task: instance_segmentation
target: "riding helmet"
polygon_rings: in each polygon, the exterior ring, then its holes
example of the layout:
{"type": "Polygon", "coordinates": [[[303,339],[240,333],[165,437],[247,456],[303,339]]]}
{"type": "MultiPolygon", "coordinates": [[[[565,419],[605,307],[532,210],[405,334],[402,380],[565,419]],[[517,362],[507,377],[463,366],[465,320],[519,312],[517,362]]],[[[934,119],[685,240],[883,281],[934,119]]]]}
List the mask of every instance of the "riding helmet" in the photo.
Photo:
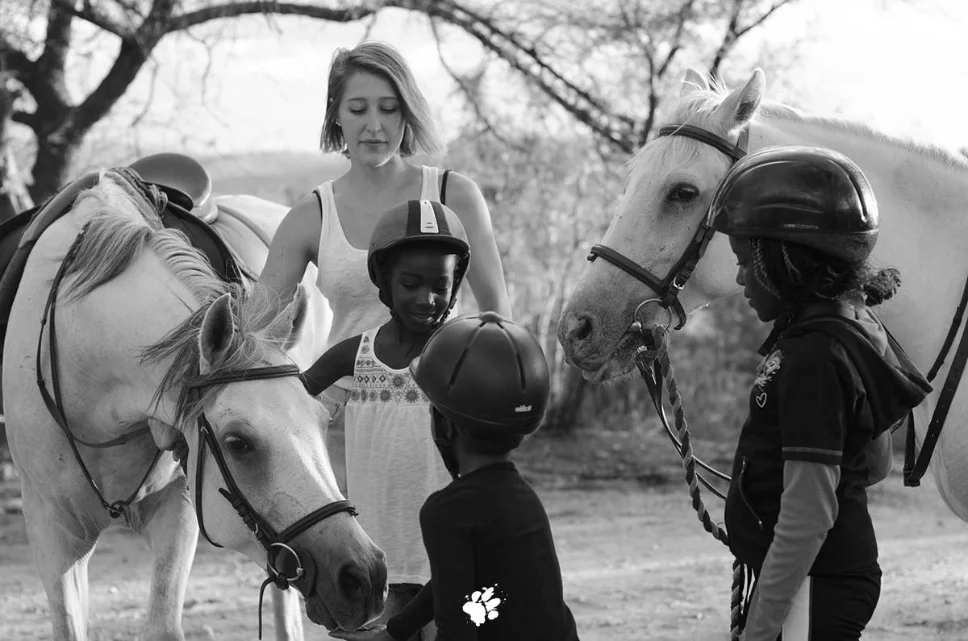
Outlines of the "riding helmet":
{"type": "Polygon", "coordinates": [[[876,242],[879,222],[877,205],[871,186],[858,166],[845,156],[830,149],[801,146],[770,147],[746,156],[730,167],[710,205],[707,222],[713,229],[732,236],[750,238],[772,238],[808,246],[849,263],[860,263],[867,259],[876,242]]]}
{"type": "Polygon", "coordinates": [[[521,437],[537,430],[546,411],[550,392],[550,376],[546,358],[539,344],[528,330],[494,312],[483,312],[476,316],[464,316],[446,323],[429,339],[420,356],[411,363],[410,370],[414,379],[436,409],[474,439],[487,440],[521,437]]]}
{"type": "MultiPolygon", "coordinates": [[[[381,216],[372,234],[368,251],[367,266],[370,279],[380,289],[380,299],[389,306],[390,302],[385,290],[380,262],[386,252],[409,244],[430,242],[437,243],[453,249],[458,258],[452,291],[456,293],[469,264],[470,250],[465,229],[456,214],[447,205],[427,200],[411,200],[392,207],[381,216]]],[[[454,294],[450,305],[457,299],[454,294]]]]}

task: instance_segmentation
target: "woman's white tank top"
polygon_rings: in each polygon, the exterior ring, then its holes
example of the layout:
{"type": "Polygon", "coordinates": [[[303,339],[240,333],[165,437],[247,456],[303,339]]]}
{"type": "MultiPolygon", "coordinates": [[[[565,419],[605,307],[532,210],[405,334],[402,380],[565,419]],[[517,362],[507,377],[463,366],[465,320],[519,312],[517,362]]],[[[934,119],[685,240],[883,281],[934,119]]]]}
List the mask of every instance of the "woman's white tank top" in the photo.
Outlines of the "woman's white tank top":
{"type": "MultiPolygon", "coordinates": [[[[315,191],[321,204],[322,218],[319,245],[317,286],[329,302],[333,315],[332,323],[327,343],[327,349],[347,338],[383,324],[390,319],[389,311],[379,299],[378,291],[369,278],[367,268],[367,248],[360,249],[351,245],[346,237],[337,212],[332,179],[319,185],[315,191]]],[[[439,180],[439,167],[422,166],[422,182],[420,199],[440,201],[439,180]]],[[[346,391],[352,386],[352,377],[345,377],[335,384],[346,391]]]]}

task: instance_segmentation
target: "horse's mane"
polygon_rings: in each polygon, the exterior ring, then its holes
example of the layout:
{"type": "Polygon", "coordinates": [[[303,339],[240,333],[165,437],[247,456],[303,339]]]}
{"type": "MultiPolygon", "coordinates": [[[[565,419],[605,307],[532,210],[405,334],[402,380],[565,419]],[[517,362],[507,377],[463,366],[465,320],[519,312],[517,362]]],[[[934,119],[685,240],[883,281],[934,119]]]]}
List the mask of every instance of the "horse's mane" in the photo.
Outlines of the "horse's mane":
{"type": "MultiPolygon", "coordinates": [[[[773,118],[778,120],[816,125],[851,135],[863,136],[875,141],[934,160],[950,167],[968,170],[968,159],[939,146],[890,135],[876,129],[865,123],[829,116],[809,114],[782,103],[764,100],[761,104],[754,119],[761,117],[773,118]]],[[[714,111],[731,92],[721,79],[712,79],[707,77],[708,89],[701,87],[679,101],[672,113],[669,122],[680,124],[690,124],[701,127],[719,135],[726,135],[717,120],[712,117],[714,111]]],[[[691,153],[693,157],[685,157],[684,162],[691,162],[699,150],[694,144],[687,147],[692,151],[686,151],[688,142],[673,136],[662,153],[691,153]]],[[[628,163],[628,173],[630,178],[637,175],[636,169],[639,164],[641,154],[636,154],[628,163]]]]}
{"type": "Polygon", "coordinates": [[[284,338],[271,337],[268,330],[280,307],[271,290],[259,285],[240,285],[225,282],[217,276],[206,258],[192,246],[181,231],[162,228],[153,204],[122,175],[113,170],[102,173],[96,186],[81,193],[72,207],[78,214],[91,216],[87,231],[65,276],[73,276],[69,297],[76,300],[124,272],[147,249],[155,253],[166,267],[191,293],[198,305],[190,315],[156,343],[145,348],[142,353],[142,363],[156,363],[172,357],[172,363],[155,393],[153,403],[158,403],[166,394],[178,390],[176,424],[183,425],[197,417],[214,399],[223,386],[217,385],[189,391],[184,382],[198,374],[199,356],[199,335],[205,312],[215,300],[224,294],[229,293],[235,324],[232,341],[218,367],[218,371],[264,365],[269,351],[281,351],[284,338]]]}
{"type": "Polygon", "coordinates": [[[97,184],[79,195],[73,205],[74,212],[90,220],[85,237],[80,243],[73,261],[65,273],[65,278],[74,277],[67,300],[77,300],[124,272],[147,248],[155,253],[176,278],[186,286],[198,302],[208,300],[226,291],[224,282],[219,279],[204,256],[192,247],[181,231],[163,228],[154,206],[126,179],[117,172],[110,170],[101,173],[97,184]]]}

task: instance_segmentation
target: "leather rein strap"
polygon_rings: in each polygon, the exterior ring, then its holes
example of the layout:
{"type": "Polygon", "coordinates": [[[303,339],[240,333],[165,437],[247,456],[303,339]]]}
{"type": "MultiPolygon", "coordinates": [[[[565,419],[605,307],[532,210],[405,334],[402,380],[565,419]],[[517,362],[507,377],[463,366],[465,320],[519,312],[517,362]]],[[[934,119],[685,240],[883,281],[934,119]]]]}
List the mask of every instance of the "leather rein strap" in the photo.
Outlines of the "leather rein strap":
{"type": "Polygon", "coordinates": [[[82,472],[101,504],[113,519],[126,514],[126,509],[135,498],[163,453],[158,449],[141,482],[127,498],[108,503],[83,460],[77,444],[92,448],[108,448],[126,443],[147,433],[150,429],[146,426],[109,441],[97,443],[82,440],[74,436],[70,428],[64,409],[60,386],[58,345],[56,334],[56,306],[60,285],[70,265],[73,261],[91,222],[87,222],[82,228],[74,240],[53,279],[44,310],[39,331],[35,365],[38,388],[42,398],[49,412],[64,434],[82,472]],[[52,394],[48,389],[44,378],[41,358],[44,330],[48,325],[52,394]]]}
{"type": "MultiPolygon", "coordinates": [[[[673,267],[665,277],[661,278],[617,251],[602,244],[593,245],[587,258],[591,262],[597,258],[601,258],[643,283],[655,292],[658,298],[643,302],[656,302],[663,308],[673,310],[678,318],[675,329],[681,329],[686,324],[687,316],[678,298],[679,294],[692,274],[713,235],[714,231],[703,218],[695,234],[673,267]]],[[[748,144],[749,126],[742,129],[736,145],[717,135],[695,126],[686,124],[662,126],[658,131],[657,137],[670,136],[681,136],[690,138],[711,146],[733,159],[734,162],[746,155],[745,148],[748,144]]]]}
{"type": "MultiPolygon", "coordinates": [[[[968,361],[968,328],[963,332],[930,421],[922,444],[921,451],[917,452],[913,412],[909,414],[908,431],[906,438],[903,474],[904,485],[908,487],[918,487],[929,466],[943,427],[968,361]]],[[[961,299],[956,309],[952,322],[942,347],[926,377],[928,382],[932,382],[939,372],[961,327],[965,310],[968,305],[968,280],[966,280],[961,299]]],[[[914,367],[904,351],[888,331],[888,336],[899,358],[906,367],[914,367]]]]}

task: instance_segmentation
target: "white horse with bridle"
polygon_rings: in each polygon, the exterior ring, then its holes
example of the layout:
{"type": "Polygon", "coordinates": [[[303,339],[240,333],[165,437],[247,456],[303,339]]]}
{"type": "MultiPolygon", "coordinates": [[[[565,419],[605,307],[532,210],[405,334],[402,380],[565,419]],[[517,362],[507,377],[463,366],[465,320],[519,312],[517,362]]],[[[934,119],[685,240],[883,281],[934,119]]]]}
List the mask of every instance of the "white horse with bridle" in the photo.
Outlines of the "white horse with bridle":
{"type": "Polygon", "coordinates": [[[267,583],[302,593],[310,620],[330,628],[355,629],[382,612],[386,588],[385,557],[356,522],[354,506],[340,495],[324,443],[325,408],[305,392],[290,354],[308,314],[303,290],[279,313],[270,293],[258,286],[226,283],[186,238],[159,225],[163,198],[140,187],[125,172],[103,171],[96,184],[79,195],[70,210],[45,230],[30,255],[9,316],[2,375],[8,443],[21,478],[28,539],[49,601],[54,639],[87,639],[88,563],[101,531],[116,517],[146,537],[154,557],[145,639],[184,641],[180,617],[199,530],[212,542],[245,555],[268,572],[267,583]],[[180,454],[184,473],[172,452],[180,454]]]}
{"type": "MultiPolygon", "coordinates": [[[[855,161],[867,175],[879,204],[881,229],[871,261],[879,265],[899,268],[903,284],[897,296],[876,310],[878,314],[921,371],[938,374],[932,395],[915,411],[916,435],[920,446],[940,397],[952,403],[930,464],[939,490],[947,504],[961,519],[968,519],[968,393],[942,395],[943,384],[960,353],[968,354],[968,343],[949,353],[961,321],[957,311],[968,274],[968,161],[937,147],[900,140],[858,123],[804,114],[787,106],[763,101],[764,74],[757,69],[743,87],[731,93],[689,70],[669,122],[630,160],[628,186],[602,243],[596,247],[559,321],[558,335],[568,360],[582,369],[589,380],[600,381],[629,373],[644,336],[657,326],[681,326],[678,311],[689,312],[737,291],[735,260],[725,236],[711,233],[703,224],[711,199],[731,163],[745,152],[778,145],[808,145],[835,149],[855,161]],[[944,362],[934,366],[939,354],[945,354],[944,362]]],[[[957,375],[948,386],[957,389],[957,375]]]]}

